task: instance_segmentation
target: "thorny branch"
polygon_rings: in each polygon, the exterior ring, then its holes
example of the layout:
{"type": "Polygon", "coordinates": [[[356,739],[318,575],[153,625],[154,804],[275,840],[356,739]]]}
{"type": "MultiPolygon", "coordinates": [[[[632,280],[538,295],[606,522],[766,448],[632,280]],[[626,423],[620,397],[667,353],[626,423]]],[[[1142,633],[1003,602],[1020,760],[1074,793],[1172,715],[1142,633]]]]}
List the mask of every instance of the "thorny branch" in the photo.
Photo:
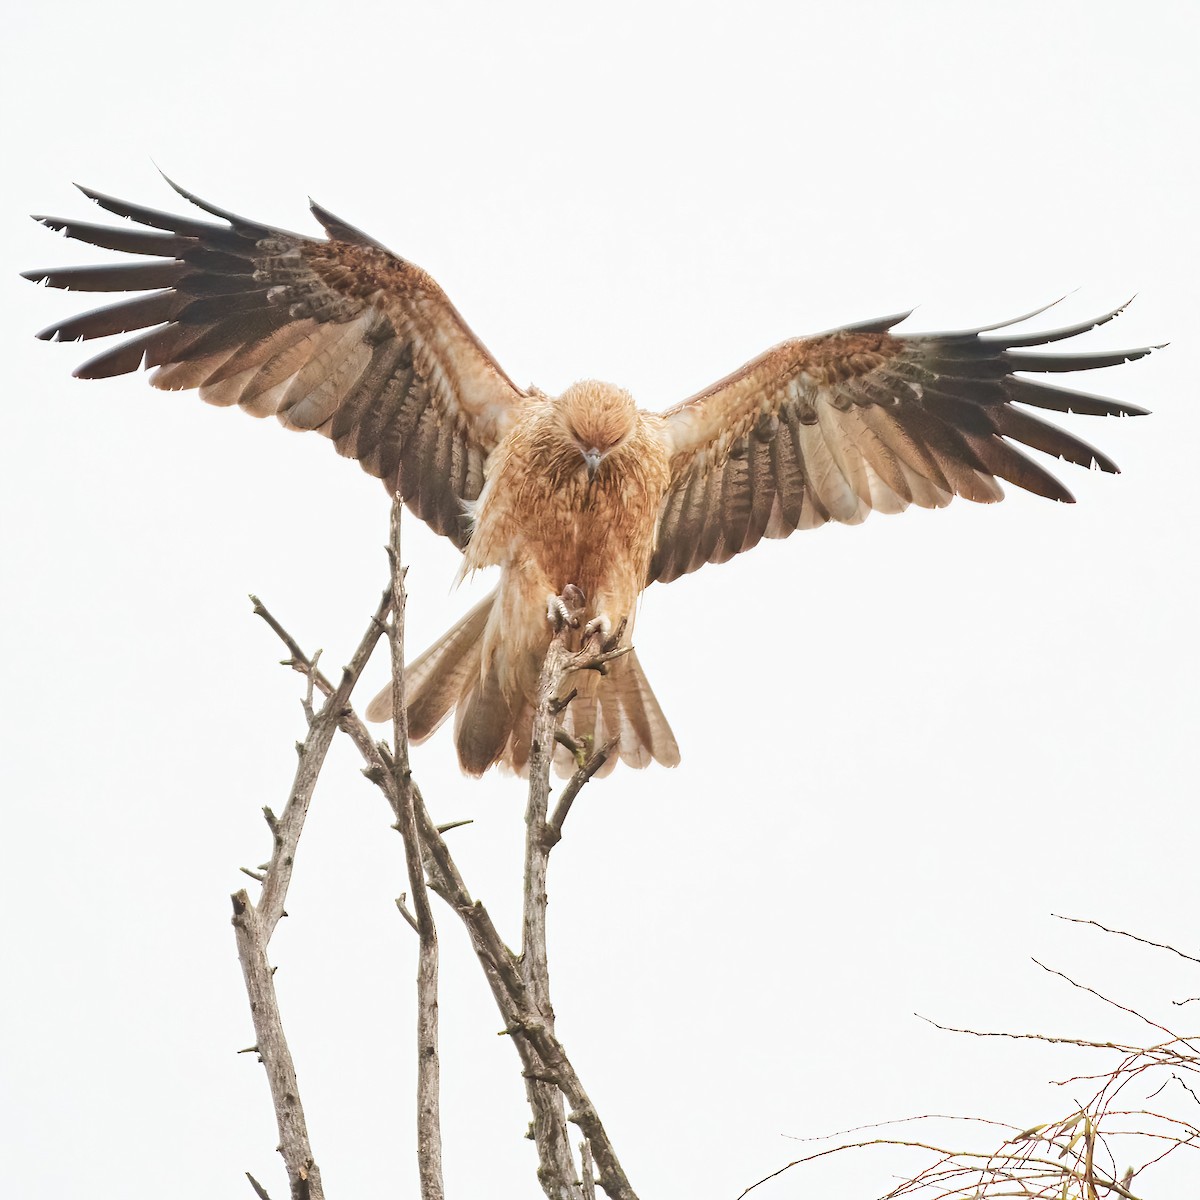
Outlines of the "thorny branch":
{"type": "MultiPolygon", "coordinates": [[[[570,699],[559,699],[567,676],[581,670],[605,671],[608,662],[628,652],[628,647],[600,651],[590,644],[574,654],[567,651],[562,636],[554,640],[543,674],[535,728],[542,730],[539,745],[548,748],[535,769],[531,758],[530,787],[539,797],[531,800],[536,836],[527,837],[526,893],[523,954],[517,955],[505,944],[482,903],[472,898],[406,764],[376,741],[352,707],[343,706],[337,721],[367,763],[363,773],[385,794],[400,829],[405,825],[404,784],[410,793],[428,887],[442,898],[463,922],[505,1026],[520,1059],[534,1116],[534,1138],[539,1154],[539,1178],[547,1195],[555,1200],[588,1200],[597,1182],[611,1200],[637,1200],[600,1118],[554,1031],[544,956],[545,865],[551,848],[561,838],[562,825],[580,789],[603,764],[613,747],[605,746],[582,765],[564,790],[552,819],[547,820],[549,771],[555,721],[570,699]],[[586,1139],[585,1170],[577,1174],[566,1133],[566,1123],[574,1123],[586,1139]],[[592,1180],[592,1162],[599,1179],[592,1180]]],[[[289,649],[287,664],[306,676],[321,694],[330,697],[334,687],[281,624],[256,601],[256,610],[289,649]]],[[[410,880],[415,907],[421,890],[410,880]]],[[[420,931],[420,913],[410,918],[420,931]]]]}
{"type": "MultiPolygon", "coordinates": [[[[272,933],[284,912],[297,846],[322,764],[355,685],[382,631],[382,619],[390,602],[390,594],[384,594],[372,623],[336,688],[325,689],[326,701],[315,714],[311,702],[316,667],[306,659],[309,690],[306,707],[309,728],[304,742],[298,746],[299,763],[283,815],[277,818],[269,809],[263,810],[273,838],[273,851],[262,875],[262,888],[257,905],[243,889],[232,896],[235,938],[248,992],[256,1035],[256,1050],[266,1070],[279,1130],[279,1150],[285,1162],[292,1200],[324,1200],[321,1179],[313,1154],[299,1094],[294,1063],[285,1037],[267,949],[272,933]]],[[[252,597],[256,612],[265,612],[258,600],[252,597]]]]}

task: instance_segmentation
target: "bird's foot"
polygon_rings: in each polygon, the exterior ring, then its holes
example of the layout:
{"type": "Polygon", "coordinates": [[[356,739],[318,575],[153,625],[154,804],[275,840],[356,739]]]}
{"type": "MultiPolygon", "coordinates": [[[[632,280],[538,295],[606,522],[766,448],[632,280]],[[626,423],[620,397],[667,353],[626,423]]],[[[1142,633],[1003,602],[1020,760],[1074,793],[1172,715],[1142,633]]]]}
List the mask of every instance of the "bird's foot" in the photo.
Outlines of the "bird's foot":
{"type": "Polygon", "coordinates": [[[581,640],[585,643],[589,640],[594,638],[599,640],[601,648],[604,653],[609,653],[618,647],[627,624],[627,618],[623,618],[614,630],[611,619],[606,612],[601,612],[591,619],[584,627],[581,640]]]}
{"type": "Polygon", "coordinates": [[[586,641],[597,637],[602,643],[609,639],[612,629],[611,619],[606,612],[601,612],[588,621],[583,629],[581,640],[586,641]]]}
{"type": "Polygon", "coordinates": [[[556,632],[560,632],[564,628],[578,628],[580,624],[580,615],[585,603],[584,593],[575,585],[569,583],[563,590],[562,595],[550,594],[547,598],[547,618],[556,632]]]}

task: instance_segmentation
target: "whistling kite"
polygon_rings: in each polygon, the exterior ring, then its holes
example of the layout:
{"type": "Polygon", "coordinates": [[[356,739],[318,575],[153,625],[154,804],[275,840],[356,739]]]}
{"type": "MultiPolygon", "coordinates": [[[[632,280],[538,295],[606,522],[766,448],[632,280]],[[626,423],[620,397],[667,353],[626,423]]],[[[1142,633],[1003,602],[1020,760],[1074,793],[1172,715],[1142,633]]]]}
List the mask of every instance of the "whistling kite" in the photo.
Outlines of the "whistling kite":
{"type": "MultiPolygon", "coordinates": [[[[315,240],[243,219],[175,189],[223,225],[149,210],[83,189],[101,207],[142,226],[111,227],[39,216],[48,227],[101,248],[147,257],[114,265],[26,272],[26,278],[58,288],[143,294],[55,324],[37,336],[69,340],[143,331],[80,366],[76,376],[100,379],[155,366],[151,383],[167,390],[199,388],[201,399],[324,434],[464,553],[463,571],[499,564],[499,587],[408,668],[409,726],[414,741],[428,737],[454,709],[461,767],[476,775],[499,761],[519,770],[527,763],[536,679],[570,584],[585,596],[580,638],[629,632],[640,591],[796,530],[863,520],[869,511],[944,506],[956,495],[984,503],[1002,499],[997,477],[1052,499],[1071,502],[1070,492],[1012,443],[1115,473],[1115,463],[1085,442],[1033,416],[1028,407],[1097,415],[1136,415],[1143,409],[1015,376],[1107,367],[1149,352],[1013,353],[1071,337],[1118,314],[1031,336],[980,336],[1018,322],[935,336],[894,335],[905,314],[782,343],[665,414],[642,412],[626,390],[585,380],[556,397],[514,386],[427,273],[314,204],[329,240],[315,240]]],[[[602,678],[591,672],[564,719],[578,739],[617,740],[618,756],[632,766],[679,761],[677,744],[633,652],[602,678]]],[[[376,720],[390,715],[390,688],[367,711],[376,720]]]]}

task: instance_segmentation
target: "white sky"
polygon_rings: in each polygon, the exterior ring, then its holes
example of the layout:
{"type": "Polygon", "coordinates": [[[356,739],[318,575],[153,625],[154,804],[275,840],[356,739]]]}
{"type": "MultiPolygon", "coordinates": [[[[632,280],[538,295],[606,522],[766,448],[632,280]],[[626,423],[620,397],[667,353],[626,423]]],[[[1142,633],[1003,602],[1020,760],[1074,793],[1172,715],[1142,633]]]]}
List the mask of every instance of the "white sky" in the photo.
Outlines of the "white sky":
{"type": "MultiPolygon", "coordinates": [[[[10,11],[0,61],[7,183],[0,198],[8,403],[1,487],[6,521],[3,903],[7,984],[0,994],[0,1146],[7,1194],[24,1198],[247,1195],[245,1169],[285,1196],[264,1073],[237,1050],[253,1040],[231,933],[228,896],[269,849],[259,807],[283,804],[302,727],[299,684],[244,597],[255,590],[305,645],[346,660],[384,583],[387,496],[327,445],[127,379],[85,384],[68,376],[93,348],[38,344],[32,332],[94,299],[34,289],[14,273],[90,257],[27,220],[29,211],[101,220],[70,180],[154,206],[176,205],[149,159],[203,196],[263,221],[309,230],[308,194],[430,270],[514,379],[555,390],[589,375],[624,384],[650,409],[670,405],[784,337],[922,304],[910,328],[940,329],[1011,316],[1078,286],[1050,325],[1140,298],[1094,345],[1174,341],[1161,355],[1078,383],[1156,410],[1142,421],[1063,420],[1125,469],[1118,479],[1059,464],[1078,506],[1023,496],[800,535],[648,593],[637,630],[640,657],[682,744],[680,768],[618,773],[586,791],[552,864],[551,954],[561,1032],[641,1195],[726,1199],[804,1150],[789,1138],[922,1111],[967,1112],[1031,1124],[1066,1112],[1075,1096],[1044,1082],[1100,1065],[1061,1053],[953,1038],[914,1019],[1100,1037],[1140,1036],[1137,1027],[1038,971],[1029,955],[1174,1021],[1169,1001],[1200,990],[1175,962],[1051,920],[1052,911],[1093,917],[1196,951],[1196,385],[1197,8],[1181,4],[635,5],[78,4],[10,11]]],[[[327,764],[273,958],[327,1195],[362,1200],[417,1194],[411,1147],[413,938],[391,905],[404,884],[400,842],[347,745],[327,764]]],[[[449,1196],[538,1196],[517,1065],[458,926],[444,917],[442,1001],[449,1196]]],[[[503,776],[463,780],[445,734],[414,752],[419,780],[438,819],[475,818],[452,842],[471,885],[515,939],[523,785],[503,776]]],[[[458,554],[410,520],[410,646],[433,640],[474,594],[449,591],[458,554]]],[[[761,1197],[875,1196],[908,1161],[882,1152],[781,1177],[761,1197]]],[[[380,654],[361,698],[386,678],[380,654]]]]}

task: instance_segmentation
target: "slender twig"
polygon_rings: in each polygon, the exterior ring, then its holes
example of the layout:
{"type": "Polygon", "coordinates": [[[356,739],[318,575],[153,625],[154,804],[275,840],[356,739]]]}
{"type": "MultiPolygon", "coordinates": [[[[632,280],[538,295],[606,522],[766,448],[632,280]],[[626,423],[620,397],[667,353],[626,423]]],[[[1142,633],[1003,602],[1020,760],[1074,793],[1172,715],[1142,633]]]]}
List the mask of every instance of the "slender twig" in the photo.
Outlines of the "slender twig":
{"type": "MultiPolygon", "coordinates": [[[[304,742],[298,746],[299,761],[291,792],[282,816],[266,815],[273,837],[273,852],[266,866],[261,895],[255,908],[263,927],[264,937],[269,939],[284,911],[284,905],[294,866],[295,851],[321,767],[351,693],[383,630],[382,621],[390,602],[390,593],[384,593],[367,631],[360,643],[337,688],[329,694],[320,711],[309,719],[309,730],[304,742]]],[[[310,687],[314,684],[313,673],[315,668],[315,657],[306,670],[310,687]]],[[[255,614],[265,615],[265,608],[255,599],[255,614]]]]}
{"type": "Polygon", "coordinates": [[[392,702],[394,741],[392,780],[398,803],[396,826],[403,839],[414,917],[398,902],[401,912],[415,926],[419,941],[417,985],[417,1157],[422,1200],[444,1200],[440,1114],[440,1067],[438,1045],[438,940],[426,884],[421,844],[415,821],[412,778],[409,766],[407,712],[404,685],[405,568],[401,565],[400,529],[402,500],[398,493],[393,500],[388,551],[391,577],[391,618],[388,627],[392,672],[392,702]]]}
{"type": "Polygon", "coordinates": [[[561,840],[563,825],[576,798],[584,785],[596,774],[609,758],[617,746],[619,738],[613,738],[583,762],[564,786],[558,797],[553,814],[547,822],[544,835],[551,847],[561,840]]]}
{"type": "MultiPolygon", "coordinates": [[[[235,936],[250,1002],[258,1054],[267,1074],[279,1131],[279,1150],[285,1162],[293,1200],[324,1200],[320,1172],[315,1163],[299,1093],[294,1063],[284,1032],[267,949],[273,931],[284,914],[297,848],[316,782],[330,744],[348,706],[350,695],[382,632],[382,621],[391,597],[385,594],[337,688],[322,689],[327,699],[315,714],[311,704],[316,672],[315,660],[304,660],[309,683],[305,705],[309,728],[304,742],[298,746],[299,761],[287,803],[280,818],[267,809],[263,812],[273,837],[273,851],[263,871],[262,889],[256,906],[244,889],[232,895],[235,936]]],[[[255,600],[255,611],[264,616],[266,610],[255,600]]]]}
{"type": "Polygon", "coordinates": [[[1152,947],[1165,950],[1194,963],[1200,963],[1200,958],[1186,953],[1171,945],[1154,941],[1126,931],[1111,928],[1091,919],[1078,918],[1056,913],[1051,915],[1058,919],[1077,924],[1090,925],[1104,932],[1130,939],[1152,947]]]}
{"type": "Polygon", "coordinates": [[[1035,958],[1030,959],[1043,971],[1062,979],[1076,989],[1086,992],[1112,1007],[1131,1015],[1172,1038],[1183,1041],[1191,1049],[1196,1049],[1172,1030],[1158,1022],[1146,1017],[1137,1011],[1106,996],[1089,986],[1078,982],[1059,970],[1047,966],[1035,958]]]}
{"type": "MultiPolygon", "coordinates": [[[[939,1168],[946,1162],[961,1162],[969,1164],[969,1168],[960,1168],[957,1174],[966,1175],[982,1169],[986,1171],[996,1156],[995,1152],[971,1152],[957,1150],[918,1140],[879,1138],[856,1142],[842,1143],[799,1158],[760,1179],[743,1190],[736,1199],[741,1200],[763,1185],[795,1167],[848,1151],[880,1146],[922,1149],[942,1156],[941,1161],[934,1166],[939,1168]]],[[[1041,1168],[1040,1179],[1087,1183],[1086,1174],[1058,1160],[1030,1154],[1021,1159],[1031,1168],[1041,1168]]],[[[1113,1178],[1095,1179],[1110,1192],[1127,1200],[1138,1200],[1125,1186],[1113,1178]]],[[[911,1183],[922,1183],[922,1177],[914,1177],[887,1195],[898,1196],[911,1189],[911,1183]]],[[[998,1195],[994,1191],[987,1193],[976,1190],[971,1195],[998,1195]]],[[[1034,1194],[1023,1191],[1011,1194],[1028,1196],[1034,1194]]],[[[924,1177],[931,1177],[933,1172],[921,1172],[924,1177]]],[[[1048,1149],[1061,1148],[1052,1145],[1048,1149]]]]}

